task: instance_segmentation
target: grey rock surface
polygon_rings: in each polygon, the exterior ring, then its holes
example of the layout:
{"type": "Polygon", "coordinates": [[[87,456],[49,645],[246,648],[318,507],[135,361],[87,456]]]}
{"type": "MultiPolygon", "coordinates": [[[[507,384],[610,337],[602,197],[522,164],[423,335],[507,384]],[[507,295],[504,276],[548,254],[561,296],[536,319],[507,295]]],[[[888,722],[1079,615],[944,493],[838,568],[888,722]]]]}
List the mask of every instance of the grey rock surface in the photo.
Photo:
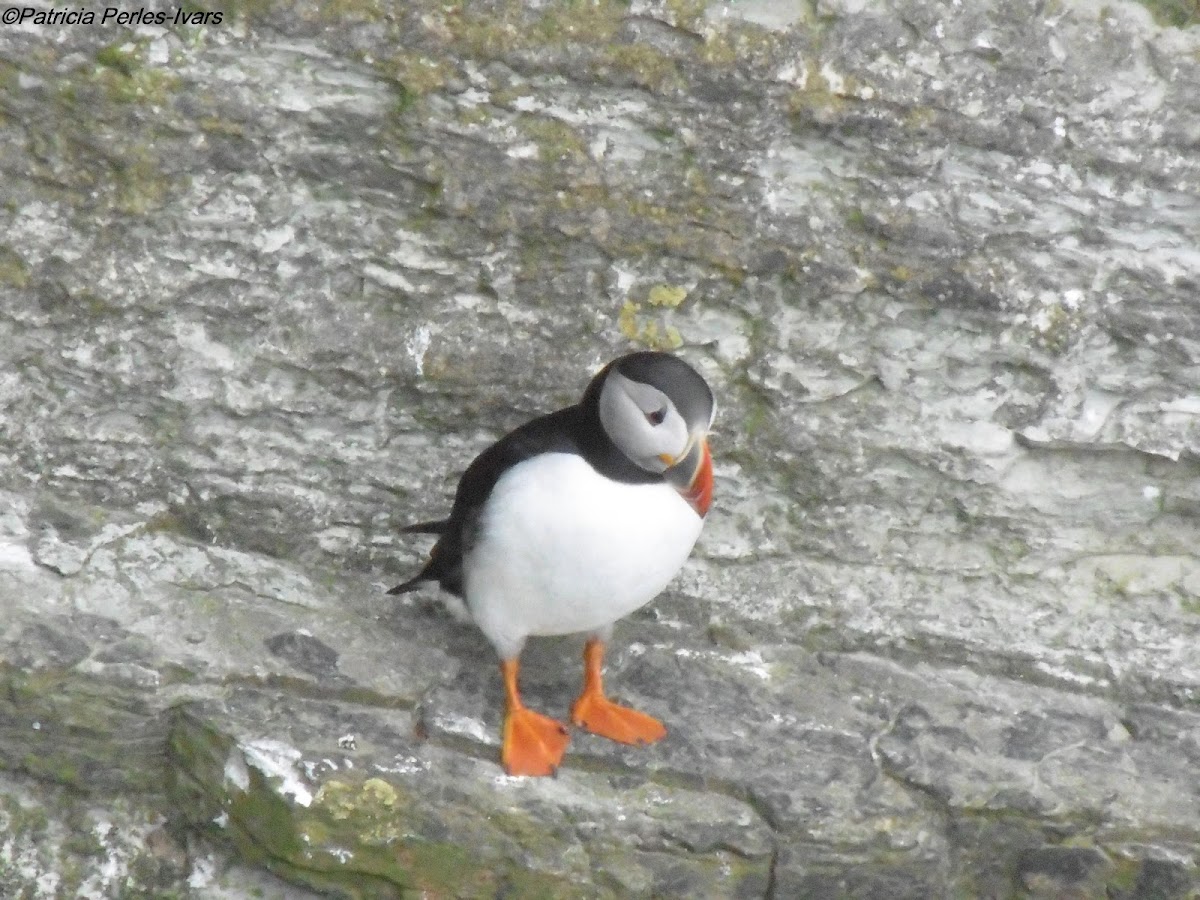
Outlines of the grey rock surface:
{"type": "MultiPolygon", "coordinates": [[[[1200,28],[1166,4],[821,0],[817,3],[238,3],[211,25],[0,27],[0,893],[21,897],[242,896],[1190,897],[1200,892],[1200,248],[1200,28]],[[382,591],[418,566],[428,545],[396,527],[444,512],[460,470],[494,437],[532,415],[573,401],[597,365],[632,346],[675,347],[709,378],[719,396],[716,505],[694,559],[659,601],[618,626],[607,674],[612,691],[667,721],[666,741],[634,750],[578,733],[556,779],[508,779],[496,764],[500,690],[489,646],[425,595],[395,601],[382,591]]],[[[530,705],[562,715],[578,687],[579,640],[531,644],[523,673],[530,705]]]]}

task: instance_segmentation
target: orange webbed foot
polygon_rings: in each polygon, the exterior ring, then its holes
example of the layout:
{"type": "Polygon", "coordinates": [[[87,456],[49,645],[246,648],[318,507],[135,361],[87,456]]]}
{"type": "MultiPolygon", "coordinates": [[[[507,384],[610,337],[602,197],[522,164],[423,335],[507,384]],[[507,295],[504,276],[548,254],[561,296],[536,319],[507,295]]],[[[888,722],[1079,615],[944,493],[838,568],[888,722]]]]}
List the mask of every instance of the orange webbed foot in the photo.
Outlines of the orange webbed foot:
{"type": "Polygon", "coordinates": [[[648,744],[658,741],[666,735],[666,729],[660,721],[636,710],[614,703],[605,696],[603,688],[602,669],[604,643],[599,637],[593,637],[586,643],[584,651],[585,673],[583,691],[572,707],[571,719],[574,724],[598,735],[626,744],[648,744]]]}
{"type": "Polygon", "coordinates": [[[565,725],[557,720],[528,709],[521,701],[518,688],[519,660],[515,657],[501,662],[501,671],[504,683],[506,701],[502,737],[501,762],[508,775],[525,776],[548,776],[553,774],[561,763],[569,738],[565,725]]]}
{"type": "Polygon", "coordinates": [[[526,708],[522,707],[507,710],[504,721],[501,760],[507,774],[521,776],[548,776],[553,774],[560,764],[569,741],[566,727],[559,721],[526,708]]]}
{"type": "Polygon", "coordinates": [[[649,744],[664,738],[667,731],[660,721],[642,712],[617,704],[597,692],[584,692],[572,707],[571,719],[574,724],[592,733],[626,744],[649,744]]]}

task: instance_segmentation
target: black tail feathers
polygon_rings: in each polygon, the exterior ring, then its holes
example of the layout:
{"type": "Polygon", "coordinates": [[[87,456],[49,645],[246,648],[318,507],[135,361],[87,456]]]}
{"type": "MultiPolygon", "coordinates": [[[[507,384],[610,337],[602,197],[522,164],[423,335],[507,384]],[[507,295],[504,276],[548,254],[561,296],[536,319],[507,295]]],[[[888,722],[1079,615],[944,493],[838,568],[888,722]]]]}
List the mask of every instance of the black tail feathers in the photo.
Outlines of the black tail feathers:
{"type": "Polygon", "coordinates": [[[429,521],[406,526],[399,530],[403,533],[418,533],[435,534],[440,535],[444,533],[449,523],[449,519],[442,519],[444,520],[429,521]]]}
{"type": "Polygon", "coordinates": [[[417,589],[423,583],[430,580],[423,572],[416,576],[386,591],[387,595],[397,595],[417,589]]]}
{"type": "MultiPolygon", "coordinates": [[[[436,575],[430,575],[430,563],[422,571],[412,578],[390,589],[386,593],[390,595],[396,595],[415,590],[423,583],[437,579],[436,575]]],[[[442,535],[446,530],[449,523],[449,519],[427,521],[406,526],[399,529],[403,533],[418,533],[442,535]]]]}

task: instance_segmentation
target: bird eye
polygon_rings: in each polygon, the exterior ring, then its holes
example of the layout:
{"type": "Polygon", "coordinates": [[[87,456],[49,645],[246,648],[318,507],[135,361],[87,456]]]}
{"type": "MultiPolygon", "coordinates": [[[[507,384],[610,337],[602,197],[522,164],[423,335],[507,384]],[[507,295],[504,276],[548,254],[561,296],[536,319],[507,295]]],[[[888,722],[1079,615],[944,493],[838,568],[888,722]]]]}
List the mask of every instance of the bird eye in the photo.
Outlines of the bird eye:
{"type": "Polygon", "coordinates": [[[652,412],[645,413],[645,417],[652,426],[658,426],[665,420],[667,411],[665,407],[652,412]]]}

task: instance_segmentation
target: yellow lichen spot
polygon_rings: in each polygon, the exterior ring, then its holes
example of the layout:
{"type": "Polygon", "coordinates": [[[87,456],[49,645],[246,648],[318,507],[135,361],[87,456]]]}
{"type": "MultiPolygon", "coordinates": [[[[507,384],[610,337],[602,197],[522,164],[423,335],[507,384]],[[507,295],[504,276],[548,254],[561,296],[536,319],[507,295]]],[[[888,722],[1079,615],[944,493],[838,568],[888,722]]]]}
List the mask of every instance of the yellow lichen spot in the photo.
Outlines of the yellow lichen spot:
{"type": "Polygon", "coordinates": [[[356,840],[371,843],[384,843],[397,839],[401,832],[396,810],[408,805],[402,790],[381,778],[372,777],[359,784],[340,780],[330,780],[320,787],[304,824],[307,833],[317,836],[324,827],[332,834],[354,833],[356,840]]]}
{"type": "Polygon", "coordinates": [[[389,809],[395,806],[397,802],[397,794],[395,788],[383,779],[377,778],[370,778],[363,784],[361,792],[364,804],[384,807],[389,809]]]}
{"type": "Polygon", "coordinates": [[[641,317],[641,305],[627,299],[618,315],[618,327],[624,337],[642,344],[652,349],[663,350],[674,350],[683,345],[683,338],[676,326],[641,317]]]}
{"type": "Polygon", "coordinates": [[[348,820],[355,810],[355,805],[352,786],[343,781],[331,780],[321,786],[316,795],[315,800],[318,805],[328,810],[330,817],[335,820],[348,820]]]}
{"type": "Polygon", "coordinates": [[[651,306],[676,308],[686,299],[688,292],[686,288],[676,285],[659,284],[651,288],[648,294],[647,300],[651,306]]]}
{"type": "Polygon", "coordinates": [[[631,340],[637,340],[639,331],[638,320],[639,305],[628,299],[623,305],[618,316],[618,327],[623,336],[631,340]]]}

